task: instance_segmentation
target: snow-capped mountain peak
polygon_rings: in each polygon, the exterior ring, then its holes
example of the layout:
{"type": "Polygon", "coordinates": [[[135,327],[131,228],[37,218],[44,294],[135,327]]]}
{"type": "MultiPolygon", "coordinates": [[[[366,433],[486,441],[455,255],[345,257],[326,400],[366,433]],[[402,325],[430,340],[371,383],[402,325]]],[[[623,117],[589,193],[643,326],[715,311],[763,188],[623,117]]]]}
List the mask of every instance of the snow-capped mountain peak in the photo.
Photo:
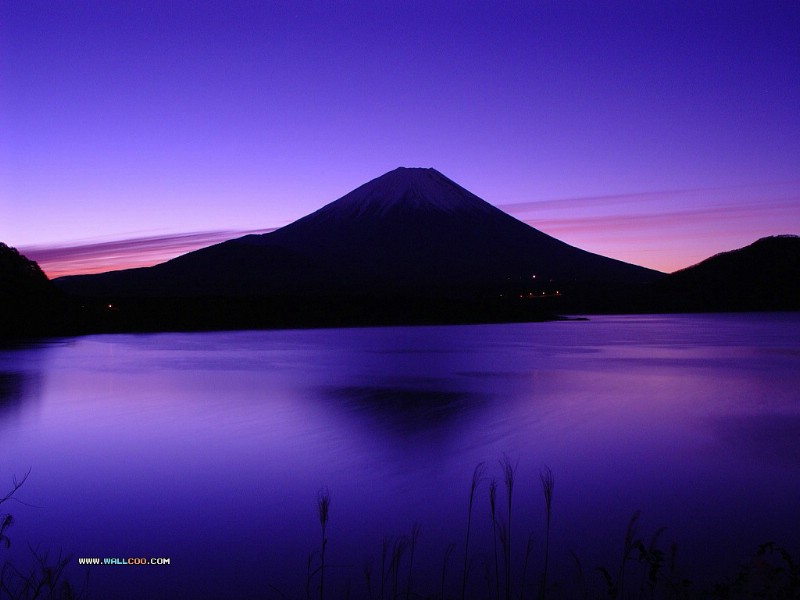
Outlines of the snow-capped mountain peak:
{"type": "Polygon", "coordinates": [[[375,216],[383,216],[399,211],[421,211],[451,214],[488,214],[498,212],[496,208],[457,184],[433,168],[412,168],[400,167],[366,183],[339,199],[325,206],[315,213],[319,217],[329,217],[335,214],[352,218],[366,215],[375,216]]]}

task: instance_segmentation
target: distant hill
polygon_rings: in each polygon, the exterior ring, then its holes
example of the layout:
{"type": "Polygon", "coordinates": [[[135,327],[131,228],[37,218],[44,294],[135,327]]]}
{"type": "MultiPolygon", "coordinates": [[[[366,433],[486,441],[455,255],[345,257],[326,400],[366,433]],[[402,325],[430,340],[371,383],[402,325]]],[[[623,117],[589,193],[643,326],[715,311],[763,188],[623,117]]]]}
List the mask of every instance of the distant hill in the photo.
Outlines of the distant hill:
{"type": "Polygon", "coordinates": [[[53,290],[50,282],[37,263],[20,254],[16,249],[8,246],[0,241],[0,301],[8,301],[15,298],[29,297],[48,293],[53,290]]]}
{"type": "Polygon", "coordinates": [[[161,320],[211,322],[223,327],[226,320],[245,326],[262,315],[265,323],[354,323],[523,319],[546,306],[546,302],[531,303],[527,300],[575,294],[614,286],[643,283],[663,277],[661,273],[580,250],[549,236],[494,207],[433,169],[398,168],[365,184],[341,198],[283,228],[261,235],[250,235],[211,246],[152,267],[56,279],[59,288],[75,296],[100,299],[123,309],[136,305],[172,315],[161,320]]]}
{"type": "Polygon", "coordinates": [[[61,296],[37,263],[20,254],[16,249],[0,242],[0,337],[21,336],[32,335],[51,331],[60,311],[59,303],[61,296]]]}
{"type": "Polygon", "coordinates": [[[800,237],[793,235],[781,235],[761,239],[746,247],[716,255],[698,264],[674,273],[646,287],[645,305],[649,311],[684,312],[757,311],[800,310],[800,237]]]}

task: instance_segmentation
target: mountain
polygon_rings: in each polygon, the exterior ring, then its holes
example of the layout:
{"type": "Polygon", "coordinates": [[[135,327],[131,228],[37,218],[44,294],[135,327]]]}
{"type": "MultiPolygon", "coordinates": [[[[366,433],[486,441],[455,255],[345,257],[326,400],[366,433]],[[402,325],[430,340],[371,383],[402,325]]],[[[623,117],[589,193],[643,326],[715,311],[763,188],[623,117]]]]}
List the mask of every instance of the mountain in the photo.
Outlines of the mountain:
{"type": "Polygon", "coordinates": [[[0,241],[0,301],[6,302],[16,298],[28,298],[52,292],[51,283],[38,264],[21,254],[14,248],[8,246],[0,241]]]}
{"type": "Polygon", "coordinates": [[[37,264],[4,243],[0,243],[0,338],[15,336],[26,336],[50,331],[60,310],[60,294],[37,264]]]}
{"type": "Polygon", "coordinates": [[[249,235],[205,248],[152,267],[61,278],[55,281],[63,291],[101,307],[112,307],[122,327],[138,329],[189,328],[216,328],[433,322],[532,320],[554,310],[553,299],[614,295],[626,286],[656,280],[664,274],[580,250],[549,236],[495,208],[434,169],[398,168],[361,186],[341,198],[280,229],[262,235],[249,235]]]}
{"type": "Polygon", "coordinates": [[[661,277],[660,273],[579,250],[549,236],[495,208],[433,169],[399,168],[365,184],[304,218],[270,233],[242,237],[196,251],[154,267],[59,279],[59,287],[74,294],[154,297],[181,296],[242,296],[331,294],[353,296],[377,296],[400,293],[421,296],[498,294],[504,291],[553,291],[577,284],[650,281],[661,277]]]}
{"type": "Polygon", "coordinates": [[[687,312],[758,311],[800,310],[800,237],[792,234],[761,238],[749,246],[718,254],[695,265],[679,271],[644,287],[645,293],[643,302],[648,311],[687,312]]]}

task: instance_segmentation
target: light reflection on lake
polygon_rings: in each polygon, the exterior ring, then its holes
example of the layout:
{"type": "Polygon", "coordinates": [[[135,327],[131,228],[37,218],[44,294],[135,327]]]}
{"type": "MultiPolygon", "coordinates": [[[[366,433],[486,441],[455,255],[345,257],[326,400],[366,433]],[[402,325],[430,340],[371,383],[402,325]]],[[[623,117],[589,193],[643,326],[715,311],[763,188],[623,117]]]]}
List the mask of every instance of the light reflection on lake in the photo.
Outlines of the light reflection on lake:
{"type": "MultiPolygon", "coordinates": [[[[0,495],[30,467],[32,475],[18,494],[26,504],[3,505],[17,520],[9,532],[16,561],[29,543],[86,557],[171,557],[169,567],[94,567],[89,576],[94,597],[138,598],[268,596],[273,585],[291,597],[304,597],[306,557],[319,546],[315,498],[322,485],[332,491],[328,559],[335,566],[325,586],[341,592],[349,578],[354,598],[364,596],[363,566],[370,557],[377,572],[383,537],[408,534],[415,522],[421,526],[415,578],[421,591],[438,592],[442,558],[448,543],[463,544],[469,484],[476,463],[486,461],[488,475],[502,479],[498,461],[505,453],[519,464],[514,492],[515,541],[521,554],[529,531],[534,532],[534,574],[541,558],[544,516],[539,470],[547,464],[555,474],[551,562],[553,580],[567,581],[575,575],[569,549],[579,554],[588,572],[599,564],[616,569],[627,520],[639,508],[644,536],[665,525],[664,543],[677,542],[680,563],[691,578],[731,576],[758,544],[772,539],[800,553],[800,314],[594,317],[589,321],[476,326],[89,336],[0,351],[0,495]]],[[[479,487],[474,522],[474,584],[485,591],[481,555],[491,549],[486,480],[479,487]]],[[[458,596],[462,556],[451,563],[451,594],[458,596]]]]}

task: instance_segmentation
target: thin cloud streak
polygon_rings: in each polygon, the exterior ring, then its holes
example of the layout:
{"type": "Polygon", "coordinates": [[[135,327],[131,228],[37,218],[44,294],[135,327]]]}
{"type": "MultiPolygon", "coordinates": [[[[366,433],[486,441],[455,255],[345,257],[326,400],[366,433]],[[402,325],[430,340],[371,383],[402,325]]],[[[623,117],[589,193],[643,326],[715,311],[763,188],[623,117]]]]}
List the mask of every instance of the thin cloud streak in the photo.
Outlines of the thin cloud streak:
{"type": "Polygon", "coordinates": [[[800,189],[800,180],[734,186],[704,187],[657,191],[566,198],[499,204],[499,208],[511,214],[530,211],[565,210],[600,208],[625,205],[647,206],[652,202],[657,209],[662,209],[664,200],[671,200],[676,203],[700,199],[704,201],[747,197],[747,201],[741,200],[736,203],[751,206],[755,203],[773,200],[780,202],[786,199],[787,195],[796,198],[798,189],[800,189]]]}
{"type": "Polygon", "coordinates": [[[204,247],[246,235],[266,233],[275,229],[264,229],[260,230],[236,231],[228,230],[147,236],[110,241],[22,247],[18,249],[24,255],[37,262],[50,279],[67,275],[88,274],[124,269],[151,266],[204,247]]]}
{"type": "Polygon", "coordinates": [[[502,209],[530,225],[564,242],[595,253],[666,272],[672,272],[692,265],[717,253],[743,247],[764,236],[800,233],[800,180],[735,187],[703,188],[527,202],[501,205],[502,209]]]}
{"type": "Polygon", "coordinates": [[[722,206],[706,207],[654,214],[609,215],[572,217],[548,219],[523,219],[529,224],[546,232],[586,232],[625,233],[643,229],[686,227],[689,223],[694,228],[714,226],[724,219],[728,224],[732,220],[767,220],[773,217],[785,221],[786,212],[800,205],[800,195],[793,200],[764,206],[740,205],[734,204],[722,206]]]}

